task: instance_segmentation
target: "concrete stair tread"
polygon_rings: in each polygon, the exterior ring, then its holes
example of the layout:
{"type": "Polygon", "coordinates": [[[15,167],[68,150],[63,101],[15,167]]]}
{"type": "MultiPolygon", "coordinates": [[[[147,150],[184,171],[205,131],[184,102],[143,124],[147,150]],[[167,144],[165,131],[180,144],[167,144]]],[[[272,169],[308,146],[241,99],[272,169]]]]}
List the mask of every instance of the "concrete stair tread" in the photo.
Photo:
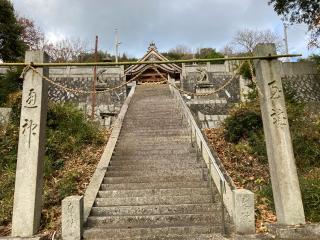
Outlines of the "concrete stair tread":
{"type": "Polygon", "coordinates": [[[101,184],[101,188],[100,189],[110,190],[119,189],[129,189],[127,190],[134,189],[157,188],[175,188],[202,187],[207,187],[209,182],[205,181],[186,181],[184,182],[155,182],[149,183],[151,182],[145,183],[121,183],[105,184],[101,184]]]}
{"type": "Polygon", "coordinates": [[[97,197],[95,201],[95,206],[101,206],[99,207],[108,206],[128,206],[149,205],[154,205],[158,204],[161,205],[165,205],[188,204],[192,203],[196,204],[201,203],[211,203],[214,201],[216,202],[219,198],[210,194],[206,195],[192,194],[187,195],[169,196],[162,196],[158,195],[154,196],[134,197],[121,197],[107,198],[103,198],[97,197]]]}
{"type": "Polygon", "coordinates": [[[194,181],[198,181],[205,180],[204,177],[199,174],[194,174],[186,176],[181,175],[177,175],[157,176],[138,176],[118,177],[105,177],[103,181],[103,183],[141,183],[162,182],[173,182],[194,181]]]}
{"type": "Polygon", "coordinates": [[[128,165],[118,166],[111,165],[113,166],[109,166],[107,171],[131,171],[129,170],[136,171],[147,170],[149,171],[154,170],[165,169],[169,170],[173,170],[177,169],[182,170],[196,169],[200,169],[204,167],[204,165],[196,164],[186,164],[180,165],[182,164],[176,164],[156,165],[147,165],[143,164],[139,165],[132,164],[128,165]]]}
{"type": "Polygon", "coordinates": [[[141,151],[134,153],[132,153],[120,151],[113,153],[112,160],[116,160],[118,159],[122,160],[127,159],[146,160],[151,160],[155,161],[162,160],[170,160],[174,161],[176,160],[180,160],[180,161],[185,159],[190,160],[196,160],[197,156],[195,151],[184,153],[176,153],[172,152],[164,153],[160,153],[156,154],[148,152],[144,152],[144,154],[139,154],[143,152],[141,151]]]}
{"type": "Polygon", "coordinates": [[[144,171],[139,170],[125,171],[117,171],[113,170],[111,171],[107,171],[105,175],[107,177],[115,177],[138,176],[143,177],[152,176],[156,177],[159,176],[165,176],[184,175],[192,174],[195,175],[202,175],[203,173],[202,169],[198,168],[199,169],[187,169],[183,170],[178,168],[173,170],[165,169],[159,169],[144,171]]]}
{"type": "Polygon", "coordinates": [[[219,211],[222,205],[218,203],[202,203],[200,204],[187,204],[165,205],[151,205],[129,206],[121,206],[93,207],[91,212],[91,216],[115,216],[123,215],[121,216],[138,215],[160,215],[180,213],[201,213],[206,212],[206,213],[215,211],[219,211]]]}
{"type": "MultiPolygon", "coordinates": [[[[127,240],[131,239],[136,240],[163,240],[161,239],[168,240],[227,240],[227,238],[225,238],[219,233],[212,233],[208,234],[193,234],[195,235],[187,234],[174,234],[154,235],[150,235],[142,236],[140,235],[127,237],[119,238],[120,237],[113,238],[109,238],[107,239],[114,240],[127,240]]],[[[105,239],[103,236],[99,237],[91,238],[92,239],[105,239]]],[[[103,233],[100,234],[103,235],[103,233]]]]}
{"type": "Polygon", "coordinates": [[[152,160],[131,160],[125,159],[127,160],[114,160],[110,162],[109,166],[113,168],[114,167],[120,167],[124,168],[126,167],[130,169],[131,166],[135,168],[131,168],[133,169],[138,169],[144,166],[146,170],[151,169],[162,169],[168,166],[167,170],[168,169],[185,169],[185,168],[189,169],[196,168],[194,169],[201,168],[205,168],[205,164],[198,162],[194,160],[185,160],[187,161],[181,163],[182,160],[173,162],[173,161],[166,159],[156,161],[152,160]],[[188,167],[192,165],[190,168],[188,167]]]}
{"type": "Polygon", "coordinates": [[[184,214],[162,215],[153,215],[131,216],[90,216],[87,220],[87,227],[99,227],[112,228],[117,227],[121,228],[130,227],[148,227],[152,226],[156,227],[173,226],[182,226],[186,224],[186,222],[192,225],[217,225],[221,224],[221,219],[217,219],[215,215],[202,213],[200,214],[184,214]]]}
{"type": "Polygon", "coordinates": [[[157,188],[159,189],[153,188],[149,188],[134,190],[100,190],[98,193],[98,197],[106,198],[121,197],[135,197],[154,196],[158,196],[156,195],[165,196],[175,196],[192,194],[207,195],[211,193],[210,189],[206,187],[202,187],[204,188],[173,188],[169,189],[157,188]]]}

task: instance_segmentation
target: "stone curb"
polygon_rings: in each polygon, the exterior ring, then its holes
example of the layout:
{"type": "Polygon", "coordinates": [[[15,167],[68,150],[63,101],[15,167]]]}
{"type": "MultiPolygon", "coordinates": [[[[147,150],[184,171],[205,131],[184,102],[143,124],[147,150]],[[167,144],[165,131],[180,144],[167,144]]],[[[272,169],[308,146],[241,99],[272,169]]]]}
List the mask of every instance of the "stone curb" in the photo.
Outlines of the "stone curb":
{"type": "Polygon", "coordinates": [[[106,147],[102,156],[92,177],[84,195],[84,216],[83,222],[86,223],[88,217],[95,200],[97,194],[106,172],[119,136],[123,121],[133,95],[135,91],[135,86],[133,86],[121,109],[116,121],[106,147]]]}

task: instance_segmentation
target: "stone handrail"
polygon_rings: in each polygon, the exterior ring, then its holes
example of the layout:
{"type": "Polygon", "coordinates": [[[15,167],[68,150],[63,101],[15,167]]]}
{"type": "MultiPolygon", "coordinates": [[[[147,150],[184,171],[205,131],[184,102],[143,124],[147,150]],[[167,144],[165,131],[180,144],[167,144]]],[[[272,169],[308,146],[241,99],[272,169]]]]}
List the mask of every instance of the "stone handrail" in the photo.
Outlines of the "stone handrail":
{"type": "Polygon", "coordinates": [[[251,191],[243,189],[236,189],[236,187],[228,182],[218,165],[216,160],[211,151],[191,112],[178,90],[171,86],[174,84],[169,78],[171,92],[181,109],[190,127],[191,135],[191,142],[194,142],[200,150],[200,154],[204,159],[209,170],[210,177],[210,182],[213,180],[220,194],[222,203],[222,220],[223,228],[225,228],[224,209],[224,205],[232,220],[233,220],[237,233],[249,234],[255,232],[254,211],[254,195],[251,191]]]}

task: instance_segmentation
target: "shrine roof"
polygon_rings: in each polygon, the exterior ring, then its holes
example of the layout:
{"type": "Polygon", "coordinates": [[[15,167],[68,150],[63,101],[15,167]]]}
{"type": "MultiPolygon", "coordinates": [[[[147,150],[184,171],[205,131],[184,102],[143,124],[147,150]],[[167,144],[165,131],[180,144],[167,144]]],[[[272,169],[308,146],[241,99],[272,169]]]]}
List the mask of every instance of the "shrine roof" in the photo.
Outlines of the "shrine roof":
{"type": "MultiPolygon", "coordinates": [[[[142,58],[138,60],[138,62],[151,61],[170,61],[158,51],[156,46],[154,42],[151,42],[146,53],[142,58]]],[[[128,68],[125,70],[125,74],[131,74],[135,75],[139,73],[140,72],[152,67],[151,65],[147,65],[144,64],[140,65],[133,65],[128,68]]],[[[178,65],[174,64],[156,64],[156,66],[166,72],[173,73],[180,73],[182,70],[178,65]]]]}

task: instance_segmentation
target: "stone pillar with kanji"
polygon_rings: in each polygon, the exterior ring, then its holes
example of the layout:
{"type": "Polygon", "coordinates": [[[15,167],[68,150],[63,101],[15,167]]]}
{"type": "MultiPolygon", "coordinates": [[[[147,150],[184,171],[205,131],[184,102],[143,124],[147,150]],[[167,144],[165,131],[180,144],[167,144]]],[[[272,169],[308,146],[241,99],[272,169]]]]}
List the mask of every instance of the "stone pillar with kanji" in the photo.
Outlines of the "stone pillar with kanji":
{"type": "MultiPolygon", "coordinates": [[[[29,237],[34,235],[37,231],[40,225],[41,212],[42,206],[43,182],[43,171],[45,147],[45,135],[47,111],[48,91],[48,83],[40,76],[31,70],[28,70],[24,77],[23,87],[19,138],[18,149],[16,174],[13,212],[12,223],[12,236],[19,237],[29,237]]],[[[48,56],[42,51],[26,51],[25,62],[28,64],[32,62],[37,63],[48,62],[48,56]]],[[[48,76],[48,68],[37,68],[38,71],[45,76],[48,76]]]]}
{"type": "MultiPolygon", "coordinates": [[[[281,62],[276,59],[262,59],[260,60],[255,60],[257,82],[257,86],[260,94],[260,102],[268,159],[272,185],[273,194],[278,224],[290,225],[305,224],[305,218],[296,166],[294,156],[292,142],[289,127],[284,95],[281,79],[281,62]]],[[[276,55],[276,48],[274,44],[259,44],[255,50],[255,56],[265,56],[276,55]]]]}

